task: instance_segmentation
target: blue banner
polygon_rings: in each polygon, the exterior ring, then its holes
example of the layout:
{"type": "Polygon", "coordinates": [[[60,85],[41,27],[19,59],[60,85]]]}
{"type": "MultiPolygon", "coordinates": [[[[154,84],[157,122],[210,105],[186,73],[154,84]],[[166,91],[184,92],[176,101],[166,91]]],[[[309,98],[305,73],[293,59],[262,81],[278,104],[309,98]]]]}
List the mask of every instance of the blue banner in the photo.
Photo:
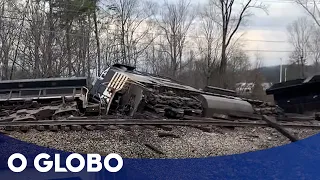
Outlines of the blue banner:
{"type": "MultiPolygon", "coordinates": [[[[33,162],[35,157],[39,154],[46,153],[51,156],[51,161],[53,161],[54,154],[60,154],[61,167],[65,167],[65,163],[66,159],[71,153],[60,151],[39,146],[20,141],[4,135],[0,135],[0,150],[1,154],[0,161],[0,179],[3,180],[20,179],[18,180],[29,179],[35,180],[42,179],[55,180],[66,179],[70,180],[111,179],[242,179],[286,179],[290,180],[297,179],[320,179],[319,171],[320,157],[320,134],[319,134],[300,141],[282,146],[264,150],[234,155],[226,156],[191,159],[123,159],[123,167],[118,173],[111,173],[104,169],[96,173],[88,173],[85,167],[82,172],[76,173],[69,172],[65,173],[55,173],[53,168],[47,173],[40,173],[34,167],[33,162]],[[27,167],[22,173],[14,173],[8,167],[8,158],[15,153],[22,153],[27,159],[27,167]]],[[[14,161],[15,165],[20,166],[21,162],[14,161]]],[[[111,165],[116,165],[116,162],[111,161],[111,165]]],[[[78,162],[72,162],[74,165],[78,162]]]]}

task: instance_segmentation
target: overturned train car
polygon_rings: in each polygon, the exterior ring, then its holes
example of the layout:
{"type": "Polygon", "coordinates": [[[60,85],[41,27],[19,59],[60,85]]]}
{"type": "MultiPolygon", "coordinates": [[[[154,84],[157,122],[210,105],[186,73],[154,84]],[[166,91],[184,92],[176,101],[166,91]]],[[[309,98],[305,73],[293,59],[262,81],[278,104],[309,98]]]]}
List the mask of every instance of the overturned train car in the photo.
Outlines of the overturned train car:
{"type": "MultiPolygon", "coordinates": [[[[58,119],[64,119],[71,116],[93,116],[102,115],[109,116],[150,119],[155,118],[164,118],[179,119],[187,117],[211,117],[215,114],[219,113],[224,114],[243,114],[248,115],[257,113],[263,103],[245,100],[228,94],[223,95],[223,93],[217,94],[213,92],[200,90],[182,84],[169,79],[155,76],[137,71],[132,67],[119,64],[115,64],[107,69],[98,77],[95,80],[90,88],[87,87],[87,78],[69,78],[39,79],[8,81],[4,81],[0,82],[0,93],[1,121],[16,121],[35,120],[58,119]]],[[[219,89],[219,92],[224,90],[219,89]]]]}
{"type": "Polygon", "coordinates": [[[147,118],[146,116],[151,115],[151,117],[163,116],[169,118],[181,118],[185,116],[206,117],[212,117],[213,114],[218,113],[222,113],[226,114],[233,113],[252,114],[255,112],[252,104],[239,98],[233,96],[217,94],[211,92],[199,90],[179,83],[169,79],[155,76],[148,74],[135,71],[133,67],[117,64],[108,69],[93,83],[93,87],[90,92],[96,102],[101,102],[105,104],[106,112],[111,113],[121,113],[130,116],[143,115],[143,118],[147,118]]]}

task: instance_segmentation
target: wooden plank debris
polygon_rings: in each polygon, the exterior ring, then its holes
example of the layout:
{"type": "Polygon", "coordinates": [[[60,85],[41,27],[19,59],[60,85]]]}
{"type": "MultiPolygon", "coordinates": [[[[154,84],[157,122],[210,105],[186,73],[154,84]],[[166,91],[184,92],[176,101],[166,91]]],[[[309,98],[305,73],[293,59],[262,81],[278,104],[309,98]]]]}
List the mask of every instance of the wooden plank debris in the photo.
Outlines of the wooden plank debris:
{"type": "Polygon", "coordinates": [[[162,155],[166,154],[163,152],[158,148],[148,143],[144,143],[145,146],[158,154],[162,155]]]}
{"type": "Polygon", "coordinates": [[[270,126],[271,127],[275,128],[275,129],[288,138],[291,142],[295,142],[299,140],[298,138],[293,135],[288,131],[281,126],[281,125],[276,122],[275,118],[264,115],[263,114],[263,118],[262,119],[267,122],[270,126]]]}

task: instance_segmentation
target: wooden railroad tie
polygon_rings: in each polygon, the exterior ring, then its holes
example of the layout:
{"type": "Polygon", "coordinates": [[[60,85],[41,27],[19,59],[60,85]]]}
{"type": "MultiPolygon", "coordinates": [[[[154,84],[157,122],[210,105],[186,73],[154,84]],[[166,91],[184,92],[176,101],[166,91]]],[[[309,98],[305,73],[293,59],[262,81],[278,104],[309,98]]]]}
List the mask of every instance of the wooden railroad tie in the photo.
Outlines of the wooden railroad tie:
{"type": "Polygon", "coordinates": [[[262,119],[267,123],[268,123],[269,126],[274,128],[286,137],[292,142],[295,142],[299,140],[298,138],[293,135],[288,131],[281,126],[281,125],[276,122],[275,118],[264,115],[263,114],[263,118],[262,119]]]}

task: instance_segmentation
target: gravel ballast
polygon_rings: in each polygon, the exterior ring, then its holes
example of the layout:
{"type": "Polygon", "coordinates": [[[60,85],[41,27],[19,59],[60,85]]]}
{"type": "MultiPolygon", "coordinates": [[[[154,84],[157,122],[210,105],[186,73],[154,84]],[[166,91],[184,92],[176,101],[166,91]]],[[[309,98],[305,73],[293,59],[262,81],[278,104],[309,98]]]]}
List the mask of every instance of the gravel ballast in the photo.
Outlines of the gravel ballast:
{"type": "MultiPolygon", "coordinates": [[[[203,157],[227,155],[236,154],[270,148],[290,143],[289,140],[273,128],[251,127],[223,128],[217,127],[212,127],[212,132],[205,132],[197,128],[192,127],[176,126],[172,128],[172,131],[165,131],[164,129],[152,127],[132,126],[131,128],[117,127],[112,126],[103,131],[96,130],[90,131],[86,130],[78,131],[60,131],[56,132],[44,131],[40,132],[34,129],[24,133],[16,131],[12,132],[7,132],[9,136],[27,142],[42,146],[70,152],[83,153],[98,153],[102,155],[106,155],[110,153],[117,153],[126,158],[186,158],[203,157]]],[[[319,130],[303,129],[295,129],[287,128],[287,130],[301,139],[306,138],[319,132],[319,130]]]]}

